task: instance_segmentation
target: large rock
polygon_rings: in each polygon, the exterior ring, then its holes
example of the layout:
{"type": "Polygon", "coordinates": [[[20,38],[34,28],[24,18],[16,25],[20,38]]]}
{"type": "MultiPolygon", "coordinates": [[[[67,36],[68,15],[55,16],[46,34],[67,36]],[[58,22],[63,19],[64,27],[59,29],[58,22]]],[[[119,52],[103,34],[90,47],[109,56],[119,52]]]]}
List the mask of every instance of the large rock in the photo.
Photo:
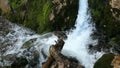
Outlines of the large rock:
{"type": "Polygon", "coordinates": [[[113,66],[115,67],[113,68],[119,68],[120,66],[120,56],[114,56],[114,58],[111,64],[113,66]]]}
{"type": "Polygon", "coordinates": [[[94,66],[94,68],[113,68],[113,65],[112,67],[111,63],[114,58],[114,54],[110,54],[112,53],[108,54],[104,54],[99,60],[98,58],[98,62],[97,60],[94,66]]]}
{"type": "Polygon", "coordinates": [[[111,0],[110,5],[111,3],[112,8],[115,8],[120,9],[120,0],[111,0]]]}
{"type": "MultiPolygon", "coordinates": [[[[39,33],[47,32],[57,30],[55,31],[62,30],[67,30],[74,26],[76,18],[77,18],[78,8],[78,0],[43,0],[45,1],[41,0],[8,0],[10,1],[6,0],[0,0],[1,1],[7,1],[7,9],[8,7],[9,9],[8,13],[7,11],[6,13],[2,7],[0,7],[2,11],[1,15],[13,22],[22,24],[23,26],[28,27],[34,30],[39,33]]],[[[4,3],[0,3],[1,6],[6,6],[4,3]]]]}
{"type": "Polygon", "coordinates": [[[111,11],[113,15],[116,19],[120,21],[120,0],[111,0],[110,3],[111,7],[112,7],[111,11]]]}

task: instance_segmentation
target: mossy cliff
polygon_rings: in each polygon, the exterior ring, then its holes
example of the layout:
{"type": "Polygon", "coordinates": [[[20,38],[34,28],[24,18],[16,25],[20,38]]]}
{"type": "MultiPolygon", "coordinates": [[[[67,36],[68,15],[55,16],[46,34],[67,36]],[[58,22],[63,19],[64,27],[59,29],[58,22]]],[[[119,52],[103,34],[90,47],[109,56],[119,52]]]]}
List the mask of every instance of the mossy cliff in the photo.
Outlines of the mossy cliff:
{"type": "Polygon", "coordinates": [[[113,7],[112,8],[110,4],[111,0],[88,0],[89,2],[90,11],[93,19],[94,24],[95,23],[97,31],[97,36],[99,36],[100,43],[99,41],[100,44],[101,42],[100,46],[103,47],[107,46],[109,49],[110,47],[115,45],[120,46],[119,43],[120,45],[120,26],[119,28],[120,24],[120,20],[116,18],[120,18],[118,17],[117,16],[119,16],[120,14],[120,9],[118,9],[113,7]],[[115,18],[114,13],[114,12],[118,14],[117,15],[115,18]]]}
{"type": "MultiPolygon", "coordinates": [[[[95,23],[96,31],[94,35],[97,35],[95,36],[99,39],[98,44],[99,45],[95,46],[96,49],[100,51],[111,52],[110,50],[113,50],[111,51],[119,55],[120,55],[120,8],[119,10],[120,6],[118,9],[118,5],[114,5],[113,2],[114,0],[92,0],[88,0],[89,4],[89,9],[90,7],[89,11],[90,10],[93,21],[94,25],[95,23]],[[115,7],[113,6],[117,6],[117,8],[115,7]]],[[[94,68],[114,68],[111,65],[111,63],[114,57],[113,56],[115,55],[111,54],[106,54],[104,55],[95,63],[94,68]]],[[[120,4],[120,2],[117,2],[117,4],[120,4]]],[[[115,1],[119,1],[117,0],[115,0],[115,1]]]]}
{"type": "Polygon", "coordinates": [[[38,33],[42,33],[52,31],[67,30],[71,28],[72,27],[74,27],[75,21],[77,17],[78,9],[78,0],[9,0],[8,6],[9,4],[10,8],[10,11],[6,13],[3,11],[1,12],[0,10],[1,15],[8,19],[9,20],[15,23],[18,23],[24,25],[26,27],[30,28],[34,30],[38,33]]]}

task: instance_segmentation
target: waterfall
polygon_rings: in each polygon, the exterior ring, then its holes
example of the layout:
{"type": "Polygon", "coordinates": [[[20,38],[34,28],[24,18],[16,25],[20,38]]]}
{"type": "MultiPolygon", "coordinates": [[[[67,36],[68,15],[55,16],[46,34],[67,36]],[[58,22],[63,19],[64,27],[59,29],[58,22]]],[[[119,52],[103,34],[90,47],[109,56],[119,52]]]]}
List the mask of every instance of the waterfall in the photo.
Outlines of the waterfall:
{"type": "MultiPolygon", "coordinates": [[[[93,68],[93,65],[98,58],[104,53],[100,52],[97,52],[93,54],[89,54],[88,49],[89,44],[95,45],[96,43],[97,45],[97,40],[93,40],[91,36],[92,32],[93,34],[94,27],[91,22],[91,18],[90,14],[88,10],[88,0],[79,0],[79,9],[77,18],[76,23],[76,28],[72,30],[72,32],[66,35],[69,37],[65,40],[64,39],[65,43],[65,44],[63,48],[62,53],[63,54],[67,56],[75,57],[84,67],[85,65],[85,68],[93,68]]],[[[39,51],[40,57],[40,67],[43,61],[44,62],[45,60],[42,53],[41,54],[42,49],[45,53],[45,54],[49,55],[49,52],[48,52],[50,45],[55,44],[55,40],[59,39],[52,33],[48,33],[43,35],[40,35],[36,34],[30,30],[20,26],[13,24],[11,29],[12,31],[8,33],[8,36],[7,34],[6,38],[11,39],[13,39],[10,41],[15,43],[14,44],[13,46],[8,46],[7,49],[3,55],[5,55],[17,53],[21,52],[21,54],[18,55],[22,55],[22,52],[26,49],[24,49],[22,48],[23,44],[31,39],[36,39],[32,44],[35,49],[39,51]]],[[[1,57],[1,53],[0,55],[1,57]]]]}
{"type": "Polygon", "coordinates": [[[72,30],[74,31],[68,35],[68,39],[66,40],[65,41],[65,45],[62,51],[63,54],[67,56],[70,55],[68,56],[73,56],[77,58],[81,63],[81,64],[85,66],[85,68],[93,68],[93,65],[98,58],[103,54],[99,52],[98,52],[94,54],[90,55],[92,54],[89,54],[88,49],[89,44],[95,45],[96,43],[97,45],[97,40],[92,40],[91,34],[93,33],[94,27],[92,24],[90,14],[88,10],[88,0],[79,0],[79,9],[78,16],[76,22],[76,29],[72,30]]]}

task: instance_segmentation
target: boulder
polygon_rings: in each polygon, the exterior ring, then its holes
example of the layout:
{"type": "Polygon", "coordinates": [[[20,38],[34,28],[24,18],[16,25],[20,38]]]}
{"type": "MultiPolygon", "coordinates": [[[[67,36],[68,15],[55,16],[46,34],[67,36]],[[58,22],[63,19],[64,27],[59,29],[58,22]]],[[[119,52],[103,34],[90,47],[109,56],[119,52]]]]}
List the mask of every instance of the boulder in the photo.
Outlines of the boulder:
{"type": "Polygon", "coordinates": [[[120,56],[114,56],[114,58],[111,64],[114,68],[119,68],[120,66],[120,56]]]}
{"type": "Polygon", "coordinates": [[[112,67],[111,63],[114,58],[114,54],[110,53],[109,54],[105,54],[99,59],[95,62],[94,67],[95,68],[113,68],[113,65],[112,67]]]}

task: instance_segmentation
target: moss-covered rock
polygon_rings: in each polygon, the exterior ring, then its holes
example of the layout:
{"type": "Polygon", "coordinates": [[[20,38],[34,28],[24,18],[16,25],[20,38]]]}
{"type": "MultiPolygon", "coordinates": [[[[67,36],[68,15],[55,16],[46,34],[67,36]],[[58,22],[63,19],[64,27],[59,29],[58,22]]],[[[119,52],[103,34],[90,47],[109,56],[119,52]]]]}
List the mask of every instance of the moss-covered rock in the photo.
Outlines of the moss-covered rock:
{"type": "Polygon", "coordinates": [[[78,8],[78,0],[63,0],[65,1],[57,0],[58,1],[54,0],[9,0],[9,5],[11,8],[11,9],[10,13],[7,13],[3,15],[6,18],[13,22],[18,23],[24,25],[24,26],[32,29],[39,33],[42,33],[52,31],[65,30],[69,29],[74,26],[76,18],[77,18],[78,8]]]}
{"type": "Polygon", "coordinates": [[[34,39],[31,39],[27,41],[23,44],[22,48],[29,48],[33,46],[33,44],[36,40],[36,38],[32,38],[34,39]]]}
{"type": "Polygon", "coordinates": [[[114,54],[110,54],[112,53],[108,54],[104,54],[100,59],[97,59],[99,60],[95,63],[94,68],[113,68],[111,65],[111,63],[114,58],[114,54]]]}

